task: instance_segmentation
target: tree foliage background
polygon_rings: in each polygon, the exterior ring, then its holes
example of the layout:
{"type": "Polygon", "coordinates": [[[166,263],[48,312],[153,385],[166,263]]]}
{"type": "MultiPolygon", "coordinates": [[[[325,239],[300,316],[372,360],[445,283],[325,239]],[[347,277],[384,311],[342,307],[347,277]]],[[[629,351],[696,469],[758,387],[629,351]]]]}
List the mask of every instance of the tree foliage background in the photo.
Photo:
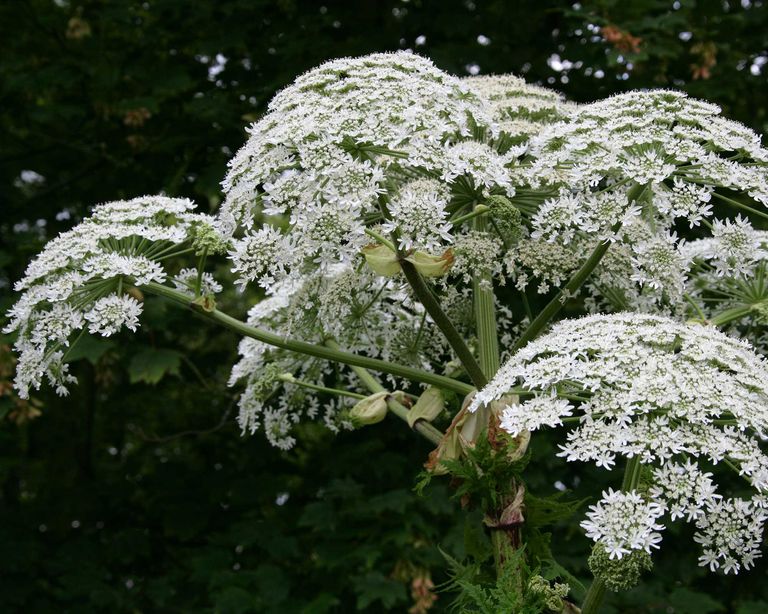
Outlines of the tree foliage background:
{"type": "MultiPolygon", "coordinates": [[[[298,447],[285,454],[272,449],[258,436],[241,438],[232,413],[237,391],[225,387],[236,346],[235,336],[189,323],[192,315],[149,301],[145,324],[134,338],[82,343],[71,356],[82,383],[70,398],[60,399],[46,391],[24,404],[11,391],[13,359],[3,338],[0,348],[0,610],[32,612],[271,612],[426,611],[425,584],[445,582],[445,562],[438,547],[456,557],[486,547],[479,520],[462,513],[447,484],[435,481],[420,498],[411,491],[428,450],[424,443],[391,423],[334,438],[319,428],[304,427],[298,447]]],[[[226,162],[245,139],[243,128],[263,111],[271,96],[302,72],[330,58],[407,48],[432,58],[439,67],[459,75],[513,72],[584,102],[632,88],[675,87],[722,105],[726,115],[767,132],[768,12],[762,2],[745,0],[589,0],[571,5],[550,0],[327,0],[233,0],[201,1],[19,0],[0,4],[0,309],[10,306],[13,282],[45,241],[75,223],[97,202],[155,193],[192,197],[204,209],[215,210],[226,162]]],[[[714,578],[696,567],[696,554],[687,546],[658,556],[653,580],[608,605],[620,612],[768,612],[766,565],[736,579],[714,578]]],[[[552,538],[563,564],[588,579],[582,560],[589,547],[574,523],[558,527],[552,538]]],[[[529,484],[546,495],[553,492],[552,442],[540,438],[535,444],[529,484]]],[[[560,481],[578,498],[580,485],[605,482],[604,474],[558,465],[560,481]]],[[[239,312],[259,297],[231,295],[226,300],[239,312]]],[[[451,596],[440,593],[429,611],[446,611],[451,596]]]]}

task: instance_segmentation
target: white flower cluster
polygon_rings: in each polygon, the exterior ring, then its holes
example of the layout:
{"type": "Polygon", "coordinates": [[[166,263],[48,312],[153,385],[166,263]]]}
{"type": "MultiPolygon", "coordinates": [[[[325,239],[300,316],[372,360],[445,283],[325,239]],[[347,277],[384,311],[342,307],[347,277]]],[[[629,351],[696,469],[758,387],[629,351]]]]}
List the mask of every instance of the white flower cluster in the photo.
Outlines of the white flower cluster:
{"type": "Polygon", "coordinates": [[[434,179],[420,178],[406,183],[392,196],[390,206],[391,219],[382,225],[382,232],[391,233],[400,230],[400,248],[408,250],[418,247],[426,251],[438,250],[442,241],[452,242],[451,224],[446,222],[447,214],[446,207],[450,199],[450,192],[446,184],[434,179]]]}
{"type": "Polygon", "coordinates": [[[200,274],[196,268],[182,268],[172,279],[173,283],[176,289],[186,294],[191,298],[195,297],[199,279],[199,293],[203,296],[209,296],[217,294],[223,290],[223,286],[217,281],[211,273],[203,272],[200,274]]]}
{"type": "Polygon", "coordinates": [[[465,190],[514,192],[506,165],[521,152],[517,150],[502,153],[485,142],[497,135],[488,105],[464,82],[437,69],[428,59],[403,52],[334,60],[304,74],[271,101],[267,115],[250,127],[250,139],[234,158],[223,184],[227,196],[219,217],[220,228],[229,235],[241,231],[245,235],[237,238],[231,256],[243,284],[256,281],[270,290],[285,277],[319,264],[324,268],[350,261],[369,240],[365,234],[365,227],[382,222],[388,230],[399,228],[402,232],[401,247],[428,250],[451,238],[451,226],[447,222],[451,184],[459,182],[465,190]],[[284,232],[256,220],[259,215],[288,217],[291,226],[284,232]],[[382,201],[391,207],[391,217],[382,218],[382,201]],[[472,140],[481,130],[482,141],[472,140]]]}
{"type": "Polygon", "coordinates": [[[759,441],[768,433],[768,362],[743,341],[729,337],[711,326],[682,324],[660,316],[622,313],[611,315],[596,315],[557,323],[550,333],[526,345],[504,364],[492,381],[476,395],[471,409],[498,399],[517,386],[534,395],[504,409],[500,426],[512,434],[576,421],[559,453],[569,461],[587,461],[606,468],[614,467],[618,455],[655,468],[649,486],[652,503],[639,499],[637,493],[604,493],[604,500],[589,513],[589,521],[583,525],[593,539],[602,541],[612,556],[619,557],[634,549],[647,549],[658,543],[656,521],[664,514],[696,523],[696,539],[703,547],[702,563],[729,572],[749,567],[759,554],[758,547],[766,516],[764,494],[768,488],[768,457],[760,450],[759,441]],[[752,499],[726,498],[718,492],[710,474],[700,469],[700,463],[733,465],[756,491],[752,499]],[[734,510],[734,517],[727,523],[721,521],[725,509],[734,510]],[[628,519],[624,512],[635,507],[638,512],[628,519]]]}
{"type": "Polygon", "coordinates": [[[666,528],[657,522],[665,513],[664,505],[654,502],[649,502],[637,492],[623,492],[610,489],[603,492],[599,503],[589,508],[586,521],[580,523],[587,536],[597,542],[601,542],[611,558],[619,558],[636,550],[642,550],[650,553],[651,548],[657,548],[662,538],[660,531],[666,528]]]}
{"type": "Polygon", "coordinates": [[[526,142],[530,137],[539,133],[543,126],[565,119],[565,110],[572,106],[563,96],[550,89],[526,83],[524,79],[510,74],[466,77],[464,80],[478,95],[489,103],[495,124],[516,143],[526,142]]]}
{"type": "Polygon", "coordinates": [[[51,240],[40,254],[29,264],[24,277],[14,287],[23,294],[8,313],[10,321],[4,332],[17,332],[15,348],[19,355],[15,384],[21,398],[27,398],[31,388],[38,389],[46,378],[59,394],[67,394],[67,384],[76,381],[68,372],[65,353],[73,333],[86,327],[90,333],[109,337],[125,327],[135,332],[142,306],[135,298],[123,292],[122,279],[138,286],[152,281],[161,283],[166,280],[166,271],[157,259],[191,238],[200,226],[212,227],[214,220],[208,216],[193,213],[194,205],[190,200],[150,196],[97,205],[90,216],[72,229],[51,240]]]}
{"type": "Polygon", "coordinates": [[[688,242],[681,247],[681,252],[689,266],[686,281],[686,291],[690,301],[694,303],[697,317],[713,318],[723,313],[734,312],[737,317],[727,325],[728,332],[747,338],[764,353],[768,347],[768,339],[765,328],[768,312],[768,288],[766,272],[768,257],[768,231],[754,230],[744,219],[738,218],[731,224],[713,224],[713,236],[688,242]]]}
{"type": "Polygon", "coordinates": [[[746,193],[763,204],[768,204],[767,172],[764,163],[768,161],[768,152],[761,146],[759,136],[744,126],[720,116],[720,109],[715,105],[689,98],[682,92],[663,90],[629,92],[571,109],[565,121],[543,127],[541,133],[532,139],[531,150],[536,159],[530,174],[531,183],[536,184],[551,177],[553,167],[559,169],[566,184],[586,188],[610,181],[630,180],[640,184],[658,184],[676,177],[682,182],[667,196],[673,201],[681,201],[681,208],[694,216],[700,212],[697,203],[690,201],[698,193],[686,191],[685,185],[725,187],[746,193]]]}
{"type": "MultiPolygon", "coordinates": [[[[614,272],[604,276],[599,284],[587,284],[588,303],[596,309],[672,310],[680,298],[688,263],[680,254],[683,243],[674,230],[681,219],[693,228],[714,215],[712,192],[725,189],[750,197],[759,206],[768,205],[768,151],[760,145],[760,138],[748,128],[720,116],[720,108],[673,91],[657,90],[632,92],[589,104],[561,108],[565,119],[545,125],[531,138],[526,165],[515,175],[521,180],[515,187],[522,193],[526,183],[537,190],[556,189],[558,194],[545,200],[532,215],[530,236],[520,258],[510,252],[511,269],[520,286],[526,285],[530,273],[541,281],[540,291],[548,291],[550,282],[563,278],[563,267],[543,267],[548,252],[568,250],[574,263],[586,258],[585,244],[595,245],[597,237],[612,240],[611,250],[625,253],[613,262],[614,272]],[[538,270],[534,271],[526,267],[526,254],[537,253],[538,270]],[[626,197],[628,186],[644,186],[631,203],[626,197]],[[542,242],[557,243],[557,247],[538,245],[542,242]]],[[[750,241],[747,221],[737,218],[712,221],[712,233],[722,238],[717,266],[722,272],[735,267],[748,268],[755,243],[750,241]]]]}

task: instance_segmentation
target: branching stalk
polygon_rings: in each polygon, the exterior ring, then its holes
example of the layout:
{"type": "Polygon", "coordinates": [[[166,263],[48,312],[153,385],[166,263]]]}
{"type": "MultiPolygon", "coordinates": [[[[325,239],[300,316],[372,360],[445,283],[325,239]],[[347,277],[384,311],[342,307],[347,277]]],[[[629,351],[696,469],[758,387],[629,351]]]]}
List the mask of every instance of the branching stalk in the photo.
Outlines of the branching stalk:
{"type": "MultiPolygon", "coordinates": [[[[442,432],[428,422],[419,419],[413,426],[413,430],[437,446],[445,436],[442,432]]],[[[372,393],[383,392],[385,389],[375,377],[374,377],[364,368],[352,365],[352,369],[362,382],[372,393]]],[[[399,418],[407,423],[407,416],[409,409],[390,396],[387,400],[388,410],[399,418]]],[[[326,340],[325,345],[332,349],[339,350],[338,344],[332,340],[326,340]]]]}
{"type": "Polygon", "coordinates": [[[140,286],[143,291],[169,299],[181,305],[192,308],[198,315],[221,325],[241,335],[252,338],[272,346],[307,355],[340,363],[386,373],[423,383],[430,384],[465,395],[474,390],[473,386],[451,378],[406,366],[335,349],[288,338],[251,326],[215,308],[209,311],[196,304],[184,293],[154,282],[140,286]]]}
{"type": "Polygon", "coordinates": [[[480,365],[449,318],[442,309],[437,299],[420,274],[411,263],[401,258],[401,268],[414,293],[445,337],[463,365],[467,373],[477,389],[483,388],[488,381],[480,365]]]}
{"type": "MultiPolygon", "coordinates": [[[[563,306],[568,298],[576,293],[596,268],[611,245],[611,241],[605,240],[598,244],[585,262],[574,274],[569,281],[544,308],[524,332],[513,348],[514,351],[520,349],[536,337],[544,329],[563,306]]],[[[634,200],[638,200],[647,186],[636,184],[628,191],[628,199],[630,203],[634,200]]],[[[611,228],[612,233],[617,233],[621,226],[621,221],[611,228]]]]}

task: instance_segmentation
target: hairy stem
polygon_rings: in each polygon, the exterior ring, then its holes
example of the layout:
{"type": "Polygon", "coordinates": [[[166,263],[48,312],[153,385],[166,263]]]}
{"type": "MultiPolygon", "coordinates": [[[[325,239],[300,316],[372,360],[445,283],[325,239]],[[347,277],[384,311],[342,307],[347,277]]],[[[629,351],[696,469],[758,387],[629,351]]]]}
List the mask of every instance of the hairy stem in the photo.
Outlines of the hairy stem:
{"type": "Polygon", "coordinates": [[[307,355],[340,363],[392,374],[407,379],[432,385],[466,395],[475,388],[470,385],[448,377],[414,368],[327,347],[287,338],[249,325],[216,309],[207,310],[197,304],[184,293],[158,283],[151,282],[140,287],[143,291],[169,299],[181,305],[192,308],[198,315],[221,325],[241,335],[252,338],[272,346],[307,355]]]}
{"type": "Polygon", "coordinates": [[[443,334],[463,365],[467,373],[477,389],[484,388],[488,381],[481,367],[459,333],[441,307],[437,299],[421,275],[415,268],[413,264],[401,258],[401,268],[414,293],[443,334]]]}
{"type": "MultiPolygon", "coordinates": [[[[563,306],[568,298],[576,293],[596,268],[611,245],[611,241],[605,240],[598,244],[584,263],[574,274],[568,282],[544,308],[524,332],[513,348],[515,352],[537,336],[544,329],[563,306]]],[[[639,199],[645,189],[645,185],[636,184],[628,191],[628,199],[629,203],[639,199]]],[[[611,232],[615,233],[621,228],[620,222],[612,227],[611,232]]]]}

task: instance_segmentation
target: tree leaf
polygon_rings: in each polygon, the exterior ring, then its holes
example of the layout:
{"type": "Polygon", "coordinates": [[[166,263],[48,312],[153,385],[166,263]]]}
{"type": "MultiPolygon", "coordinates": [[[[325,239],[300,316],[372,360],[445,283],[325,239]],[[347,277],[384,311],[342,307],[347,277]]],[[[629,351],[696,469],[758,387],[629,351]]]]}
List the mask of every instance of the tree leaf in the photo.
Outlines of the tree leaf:
{"type": "Polygon", "coordinates": [[[165,375],[179,375],[179,371],[183,355],[179,352],[173,350],[163,349],[146,349],[134,355],[131,360],[128,368],[129,378],[131,383],[143,382],[150,384],[157,384],[165,375]]]}

